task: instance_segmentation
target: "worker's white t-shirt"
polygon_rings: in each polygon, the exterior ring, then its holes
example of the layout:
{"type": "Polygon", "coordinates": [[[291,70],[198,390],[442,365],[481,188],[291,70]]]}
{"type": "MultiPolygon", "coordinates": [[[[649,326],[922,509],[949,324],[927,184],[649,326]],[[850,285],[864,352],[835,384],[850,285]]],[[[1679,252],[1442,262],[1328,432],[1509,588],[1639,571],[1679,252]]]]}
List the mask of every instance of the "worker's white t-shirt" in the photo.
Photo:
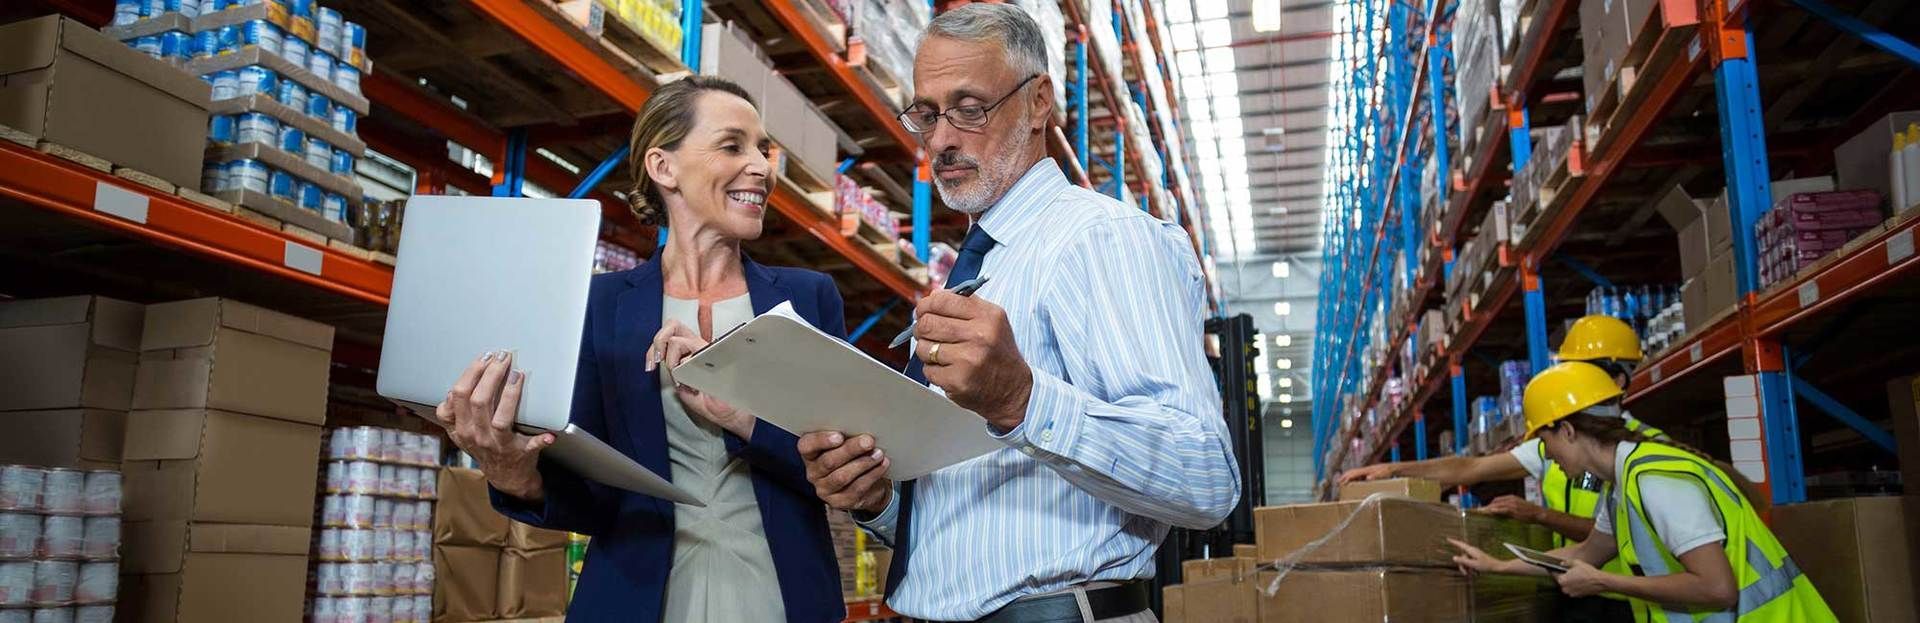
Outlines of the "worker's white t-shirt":
{"type": "MultiPolygon", "coordinates": [[[[1640,477],[1639,498],[1653,528],[1665,546],[1676,558],[1698,547],[1725,540],[1726,536],[1706,484],[1693,477],[1678,474],[1648,473],[1640,477]]],[[[1602,505],[1596,514],[1594,530],[1607,535],[1614,535],[1614,509],[1620,502],[1622,494],[1617,486],[1609,485],[1611,503],[1602,505]]],[[[1615,473],[1622,477],[1626,472],[1626,459],[1638,444],[1633,442],[1621,442],[1616,446],[1615,473]]]]}

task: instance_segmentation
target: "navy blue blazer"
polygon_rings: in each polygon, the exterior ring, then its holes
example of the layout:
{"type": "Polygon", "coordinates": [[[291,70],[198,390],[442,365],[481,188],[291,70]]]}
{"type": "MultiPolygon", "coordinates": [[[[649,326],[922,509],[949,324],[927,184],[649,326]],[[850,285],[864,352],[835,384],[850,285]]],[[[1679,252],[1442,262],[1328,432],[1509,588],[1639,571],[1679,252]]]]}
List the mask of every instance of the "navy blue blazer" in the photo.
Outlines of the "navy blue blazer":
{"type": "MultiPolygon", "coordinates": [[[[545,503],[533,505],[492,490],[493,507],[509,517],[536,526],[585,534],[593,539],[567,615],[570,622],[660,621],[672,557],[675,522],[673,503],[602,485],[542,459],[539,468],[544,479],[545,503]]],[[[593,277],[570,420],[660,475],[670,476],[665,423],[657,374],[645,371],[645,354],[662,324],[663,280],[657,257],[636,269],[593,277]]],[[[795,435],[761,421],[748,441],[723,432],[727,449],[748,462],[787,617],[790,622],[837,622],[845,619],[838,566],[826,520],[826,510],[806,478],[795,435]]],[[[803,269],[766,267],[743,258],[745,276],[756,315],[787,301],[814,326],[836,337],[846,337],[842,298],[829,276],[803,269]]],[[[765,598],[761,595],[740,595],[744,599],[765,598]]]]}

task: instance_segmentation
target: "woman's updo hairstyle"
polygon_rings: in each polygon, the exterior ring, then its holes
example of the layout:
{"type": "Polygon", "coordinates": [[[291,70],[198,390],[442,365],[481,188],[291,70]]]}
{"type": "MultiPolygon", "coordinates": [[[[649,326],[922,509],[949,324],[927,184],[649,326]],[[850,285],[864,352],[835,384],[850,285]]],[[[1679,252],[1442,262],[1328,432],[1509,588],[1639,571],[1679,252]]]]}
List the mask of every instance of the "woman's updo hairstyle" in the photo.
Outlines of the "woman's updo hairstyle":
{"type": "Polygon", "coordinates": [[[628,165],[633,182],[627,197],[630,209],[644,226],[666,226],[668,218],[659,189],[646,170],[646,153],[654,147],[673,152],[696,124],[699,96],[707,92],[721,92],[739,97],[752,105],[753,101],[748,92],[732,81],[714,76],[692,75],[663,85],[652,94],[643,106],[632,128],[629,145],[628,165]]]}

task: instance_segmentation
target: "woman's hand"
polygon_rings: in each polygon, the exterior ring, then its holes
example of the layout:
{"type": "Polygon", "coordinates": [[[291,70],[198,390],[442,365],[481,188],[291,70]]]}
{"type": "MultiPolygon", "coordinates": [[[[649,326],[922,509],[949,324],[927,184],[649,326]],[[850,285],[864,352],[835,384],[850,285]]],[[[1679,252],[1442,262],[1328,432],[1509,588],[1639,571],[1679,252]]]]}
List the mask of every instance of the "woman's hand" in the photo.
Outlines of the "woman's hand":
{"type": "Polygon", "coordinates": [[[1583,560],[1573,559],[1570,563],[1568,571],[1556,576],[1556,580],[1565,594],[1571,597],[1587,597],[1612,590],[1609,584],[1610,574],[1600,570],[1583,560]]]}
{"type": "Polygon", "coordinates": [[[538,454],[556,441],[550,432],[530,437],[516,433],[513,428],[526,378],[525,371],[511,369],[511,352],[498,351],[487,353],[474,361],[459,378],[445,400],[436,407],[435,417],[448,431],[453,443],[474,458],[491,484],[503,493],[528,501],[538,501],[544,497],[543,483],[537,467],[538,454]]]}
{"type": "Polygon", "coordinates": [[[1453,561],[1457,564],[1461,571],[1469,574],[1482,573],[1527,574],[1532,567],[1518,561],[1505,561],[1494,558],[1478,548],[1457,539],[1447,538],[1448,542],[1462,553],[1453,557],[1453,561]]]}
{"type": "MultiPolygon", "coordinates": [[[[676,384],[676,395],[687,410],[744,440],[750,439],[757,418],[730,405],[688,386],[676,384]]],[[[657,334],[647,353],[647,371],[651,372],[664,363],[669,373],[687,358],[707,346],[708,342],[691,329],[674,320],[667,320],[657,334]]]]}

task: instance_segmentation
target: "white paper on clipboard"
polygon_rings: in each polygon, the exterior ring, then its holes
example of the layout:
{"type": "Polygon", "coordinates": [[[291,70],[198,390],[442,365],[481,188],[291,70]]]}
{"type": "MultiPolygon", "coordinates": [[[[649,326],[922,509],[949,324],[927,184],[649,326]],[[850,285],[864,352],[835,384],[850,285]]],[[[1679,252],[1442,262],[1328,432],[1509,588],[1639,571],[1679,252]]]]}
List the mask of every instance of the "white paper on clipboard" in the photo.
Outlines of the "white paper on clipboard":
{"type": "Polygon", "coordinates": [[[840,340],[823,333],[798,316],[789,303],[784,303],[721,337],[673,370],[673,381],[701,390],[797,435],[834,429],[848,435],[871,434],[892,460],[889,477],[897,481],[910,480],[1007,446],[989,436],[984,419],[840,340]]]}

